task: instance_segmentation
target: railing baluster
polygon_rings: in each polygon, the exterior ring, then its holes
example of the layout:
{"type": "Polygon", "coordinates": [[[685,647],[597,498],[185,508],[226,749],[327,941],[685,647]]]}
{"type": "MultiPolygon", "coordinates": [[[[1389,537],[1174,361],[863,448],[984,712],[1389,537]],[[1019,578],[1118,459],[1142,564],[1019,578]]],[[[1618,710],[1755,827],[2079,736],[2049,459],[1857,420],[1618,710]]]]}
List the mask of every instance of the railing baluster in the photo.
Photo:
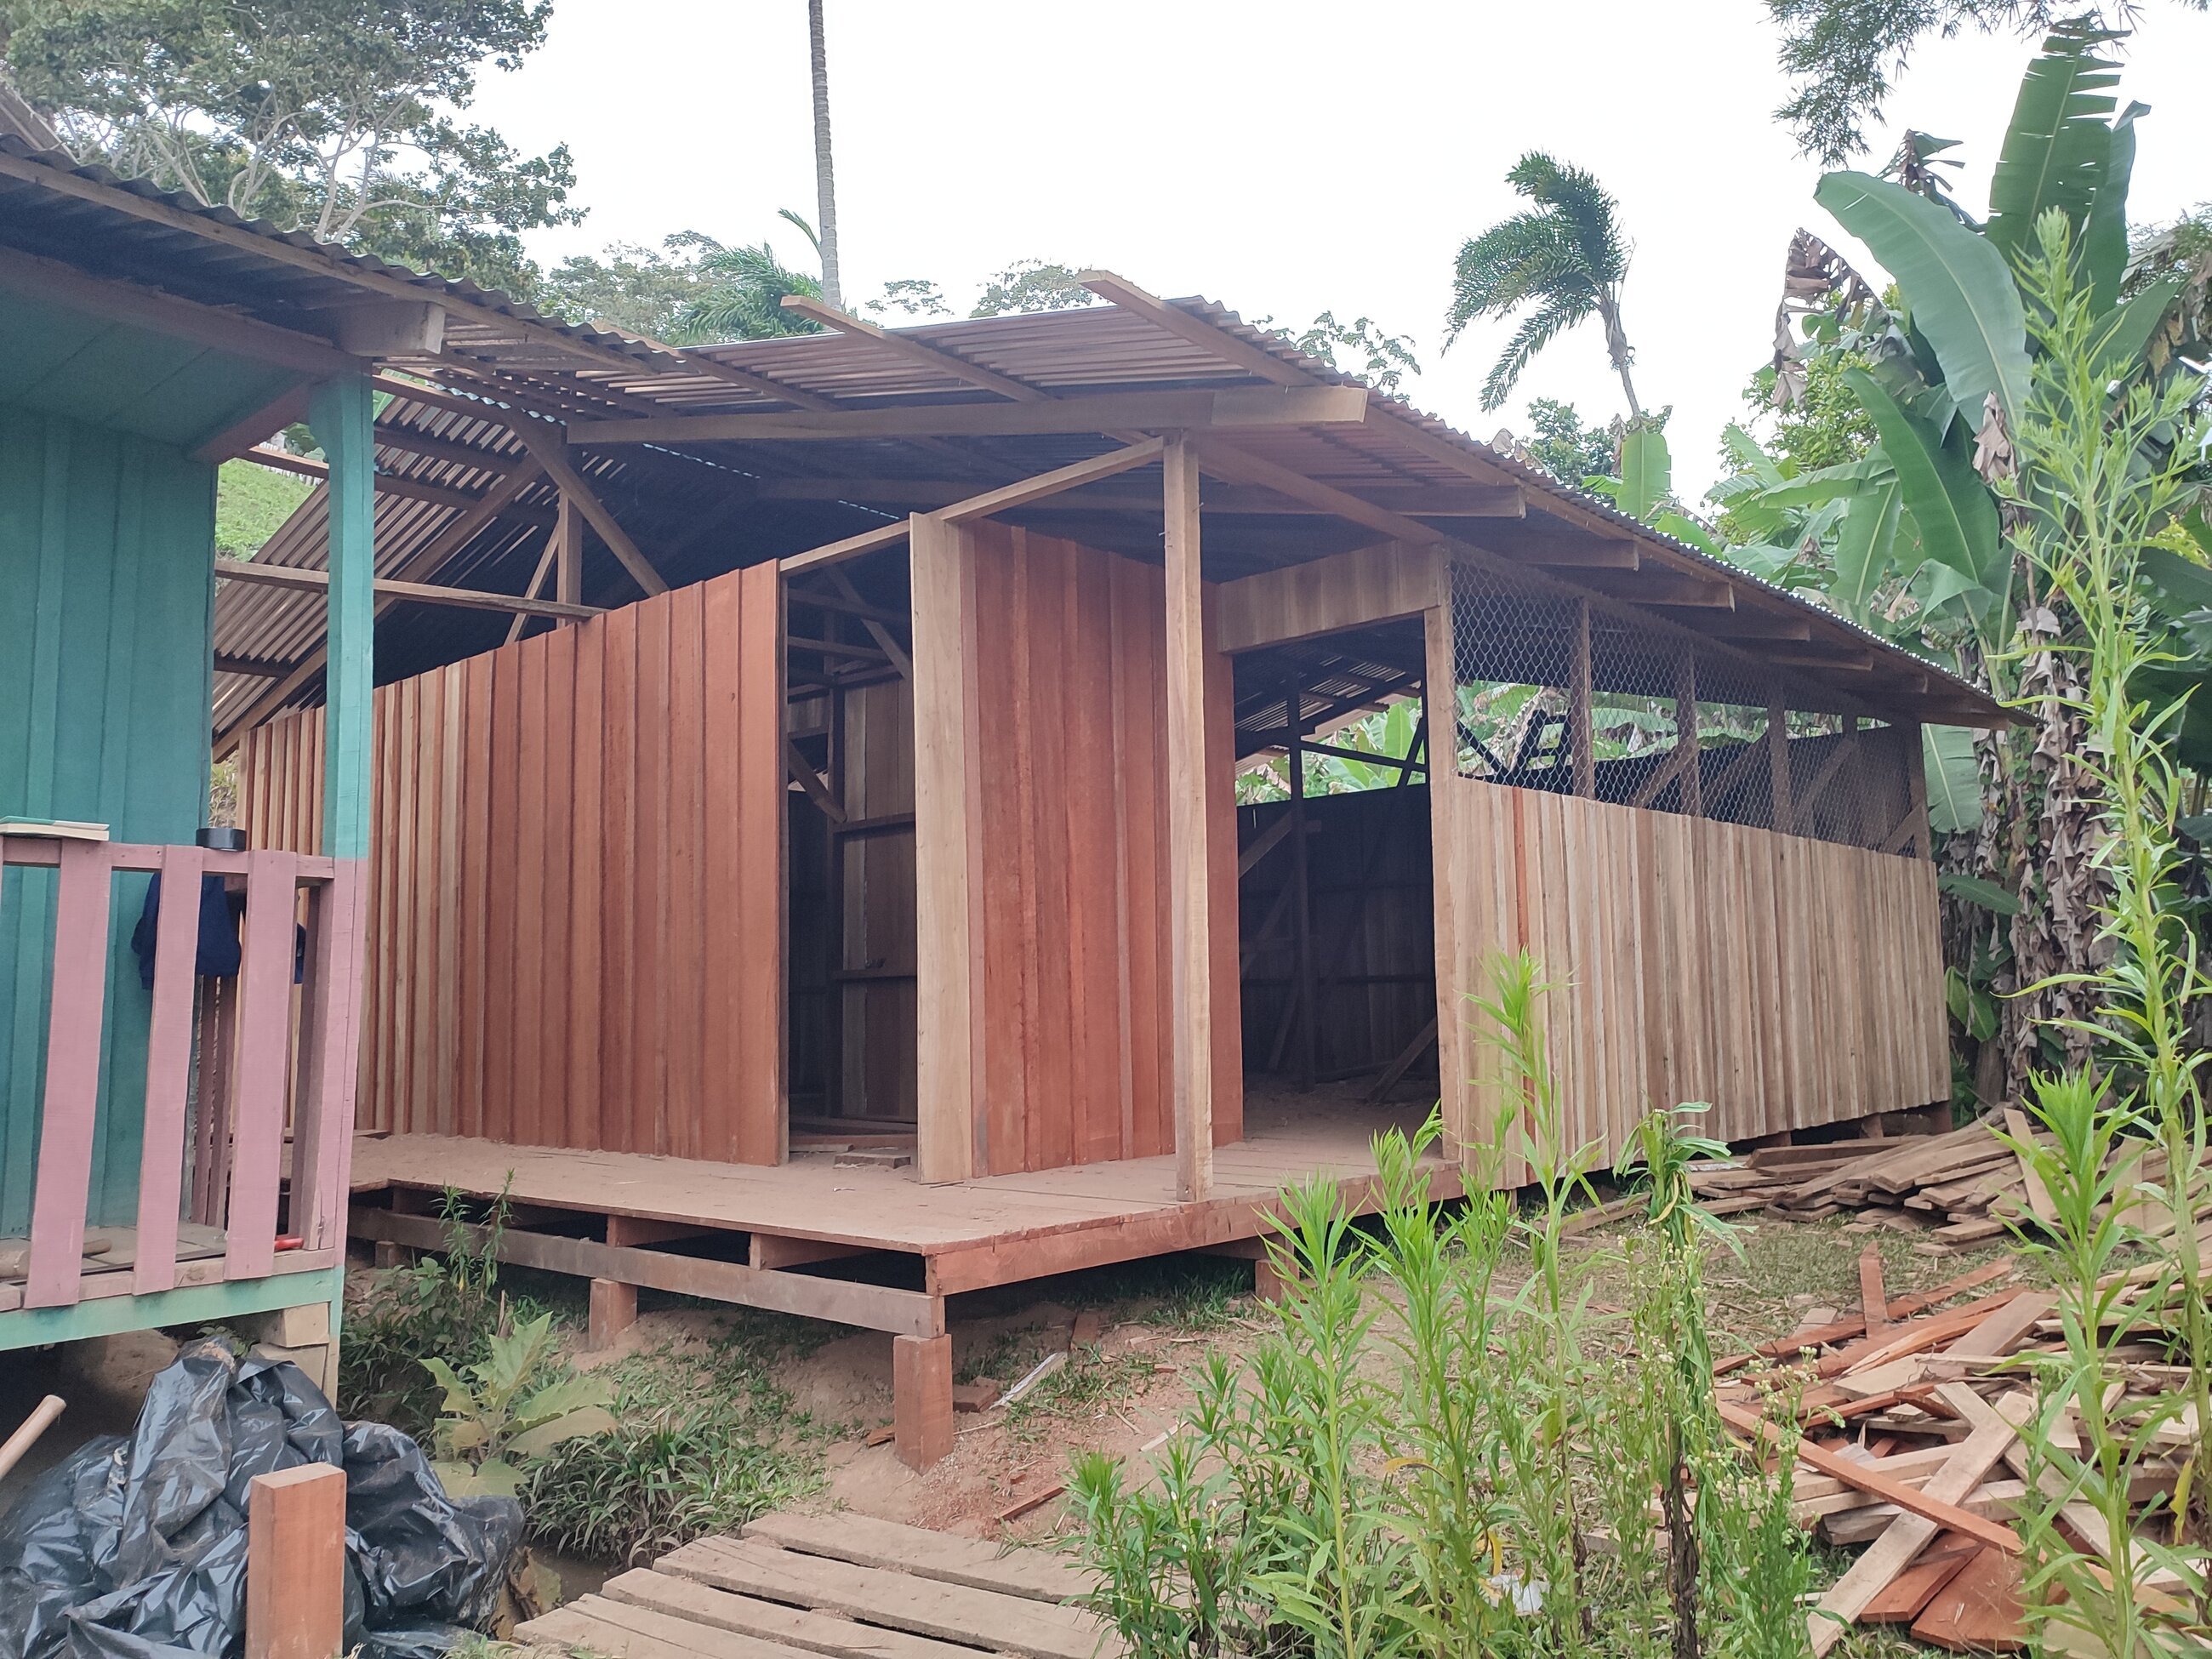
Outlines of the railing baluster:
{"type": "Polygon", "coordinates": [[[190,845],[161,848],[161,879],[145,1084],[143,1142],[140,1170],[134,1292],[143,1295],[174,1288],[188,1084],[190,1080],[201,881],[202,850],[190,845]]]}
{"type": "Polygon", "coordinates": [[[308,978],[301,1040],[306,1054],[300,1099],[296,1104],[292,1179],[292,1225],[307,1249],[343,1249],[347,1197],[343,1177],[344,1155],[350,1143],[359,1056],[357,983],[361,957],[361,909],[365,883],[360,866],[348,862],[311,897],[308,978]]]}
{"type": "Polygon", "coordinates": [[[240,980],[229,1206],[226,1231],[226,1278],[234,1279],[264,1277],[272,1270],[285,1104],[297,868],[297,855],[279,850],[249,854],[243,963],[240,980]]]}
{"type": "Polygon", "coordinates": [[[66,1306],[78,1299],[99,1086],[107,958],[112,865],[104,843],[69,842],[60,847],[49,1030],[25,1307],[66,1306]]]}

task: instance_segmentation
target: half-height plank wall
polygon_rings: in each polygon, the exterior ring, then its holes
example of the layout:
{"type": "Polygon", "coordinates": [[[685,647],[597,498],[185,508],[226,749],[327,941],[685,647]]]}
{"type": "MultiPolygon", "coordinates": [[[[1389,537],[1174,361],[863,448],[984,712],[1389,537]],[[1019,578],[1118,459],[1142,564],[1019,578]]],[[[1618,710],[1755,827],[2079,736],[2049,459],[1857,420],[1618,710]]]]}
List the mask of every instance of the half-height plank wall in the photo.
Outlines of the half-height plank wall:
{"type": "MultiPolygon", "coordinates": [[[[921,929],[921,1166],[927,1180],[1162,1154],[1173,1150],[1164,584],[1161,568],[988,520],[917,534],[915,548],[917,865],[921,929]]],[[[1214,653],[1207,665],[1206,753],[1210,823],[1214,1140],[1242,1137],[1232,706],[1228,658],[1214,653]]]]}
{"type": "MultiPolygon", "coordinates": [[[[486,1137],[506,1142],[773,1164],[782,1156],[782,635],[778,570],[767,563],[660,596],[378,690],[361,1125],[373,1129],[486,1137]]],[[[310,710],[251,732],[240,752],[240,818],[253,845],[317,851],[322,713],[310,710]]]]}
{"type": "Polygon", "coordinates": [[[1942,1101],[1950,1091],[1933,866],[1929,861],[1734,824],[1445,775],[1435,780],[1439,963],[1446,1079],[1469,1079],[1445,1101],[1454,1131],[1480,1136],[1498,1107],[1497,1052],[1476,1031],[1485,1018],[1467,996],[1489,997],[1498,956],[1528,950],[1550,986],[1541,1008],[1568,1148],[1595,1143],[1609,1164],[1646,1109],[1695,1101],[1712,1106],[1695,1133],[1737,1140],[1942,1101]]]}

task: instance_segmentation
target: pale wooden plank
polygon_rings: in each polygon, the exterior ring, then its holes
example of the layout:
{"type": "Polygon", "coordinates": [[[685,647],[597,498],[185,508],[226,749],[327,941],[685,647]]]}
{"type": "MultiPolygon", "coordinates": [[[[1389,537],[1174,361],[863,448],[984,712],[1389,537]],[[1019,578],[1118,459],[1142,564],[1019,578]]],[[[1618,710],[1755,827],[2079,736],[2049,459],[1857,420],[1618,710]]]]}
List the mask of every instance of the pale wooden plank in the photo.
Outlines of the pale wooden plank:
{"type": "Polygon", "coordinates": [[[705,1540],[685,1547],[658,1560],[657,1569],[744,1594],[760,1595],[927,1636],[976,1643],[1032,1659],[1092,1659],[1121,1651],[1121,1644],[1093,1615],[1078,1609],[788,1552],[744,1540],[705,1540]]]}
{"type": "Polygon", "coordinates": [[[1062,1558],[1038,1550],[1000,1546],[844,1511],[825,1516],[778,1513],[755,1519],[743,1528],[743,1535],[793,1551],[1054,1603],[1073,1601],[1096,1587],[1097,1580],[1062,1558]]]}
{"type": "Polygon", "coordinates": [[[695,1624],[735,1632],[841,1659],[973,1659],[975,1650],[908,1632],[866,1625],[830,1614],[736,1594],[674,1575],[641,1569],[624,1572],[607,1581],[600,1593],[606,1599],[654,1610],[695,1624]]]}

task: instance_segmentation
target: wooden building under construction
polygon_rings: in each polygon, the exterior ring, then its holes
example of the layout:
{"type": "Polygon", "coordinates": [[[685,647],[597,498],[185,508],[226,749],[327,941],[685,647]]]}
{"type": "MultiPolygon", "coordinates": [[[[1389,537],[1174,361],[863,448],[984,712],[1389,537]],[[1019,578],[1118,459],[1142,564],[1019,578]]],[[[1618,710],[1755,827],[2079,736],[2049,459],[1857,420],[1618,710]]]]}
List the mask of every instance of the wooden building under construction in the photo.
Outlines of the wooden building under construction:
{"type": "MultiPolygon", "coordinates": [[[[618,1325],[641,1285],[836,1319],[895,1334],[900,1447],[919,1462],[950,1446],[949,1296],[1132,1256],[1249,1242],[1279,1185],[1321,1171],[1364,1203],[1372,1133],[1443,1111],[1433,1190],[1448,1195],[1504,1106],[1472,1004],[1502,953],[1540,959],[1552,1061],[1573,1138],[1613,1150],[1650,1107],[1709,1101],[1708,1133],[1747,1139],[1923,1106],[1949,1093],[1920,726],[1995,723],[1998,708],[1943,672],[1356,383],[1204,301],[1163,301],[1098,272],[1091,308],[887,331],[803,301],[822,333],[601,362],[491,363],[453,349],[389,358],[377,428],[378,689],[354,1233],[401,1246],[435,1243],[432,1193],[513,1194],[512,1260],[592,1277],[596,1325],[618,1325]],[[1376,748],[1376,713],[1410,741],[1376,748]]],[[[241,819],[256,846],[317,851],[321,611],[281,585],[323,557],[318,491],[217,603],[217,751],[238,757],[241,819]]]]}

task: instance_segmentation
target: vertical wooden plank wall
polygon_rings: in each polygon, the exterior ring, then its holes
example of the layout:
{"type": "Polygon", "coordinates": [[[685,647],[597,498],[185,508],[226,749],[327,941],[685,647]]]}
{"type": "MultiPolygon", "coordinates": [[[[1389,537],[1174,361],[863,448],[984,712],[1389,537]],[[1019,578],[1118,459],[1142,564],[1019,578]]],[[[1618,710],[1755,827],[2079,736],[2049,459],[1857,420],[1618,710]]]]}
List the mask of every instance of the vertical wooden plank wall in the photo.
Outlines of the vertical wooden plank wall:
{"type": "MultiPolygon", "coordinates": [[[[359,1123],[368,1129],[486,1137],[503,1142],[773,1164],[783,1154],[781,579],[771,563],[725,575],[377,690],[359,1123]]],[[[314,709],[249,732],[240,752],[240,820],[252,845],[319,851],[323,714],[314,709]]]]}
{"type": "Polygon", "coordinates": [[[1553,988],[1542,1004],[1553,1068],[1573,1145],[1596,1142],[1609,1162],[1646,1109],[1699,1100],[1714,1108],[1698,1132],[1735,1140],[1922,1105],[1949,1094],[1934,866],[1928,861],[1743,826],[1445,776],[1431,785],[1447,798],[1437,818],[1441,1017],[1462,1028],[1446,1048],[1449,1117],[1479,1136],[1498,1105],[1493,1064],[1470,1027],[1482,1018],[1465,997],[1489,994],[1491,964],[1498,953],[1529,950],[1553,988]]]}
{"type": "MultiPolygon", "coordinates": [[[[916,790],[923,1176],[945,1179],[1164,1153],[1173,1149],[1165,762],[1164,586],[1162,570],[1068,542],[990,522],[921,529],[915,540],[916,790]],[[931,1150],[957,1144],[966,1167],[932,1162],[931,1150]]],[[[1228,658],[1214,654],[1206,683],[1212,847],[1214,1140],[1224,1144],[1242,1135],[1231,700],[1228,658]]]]}

